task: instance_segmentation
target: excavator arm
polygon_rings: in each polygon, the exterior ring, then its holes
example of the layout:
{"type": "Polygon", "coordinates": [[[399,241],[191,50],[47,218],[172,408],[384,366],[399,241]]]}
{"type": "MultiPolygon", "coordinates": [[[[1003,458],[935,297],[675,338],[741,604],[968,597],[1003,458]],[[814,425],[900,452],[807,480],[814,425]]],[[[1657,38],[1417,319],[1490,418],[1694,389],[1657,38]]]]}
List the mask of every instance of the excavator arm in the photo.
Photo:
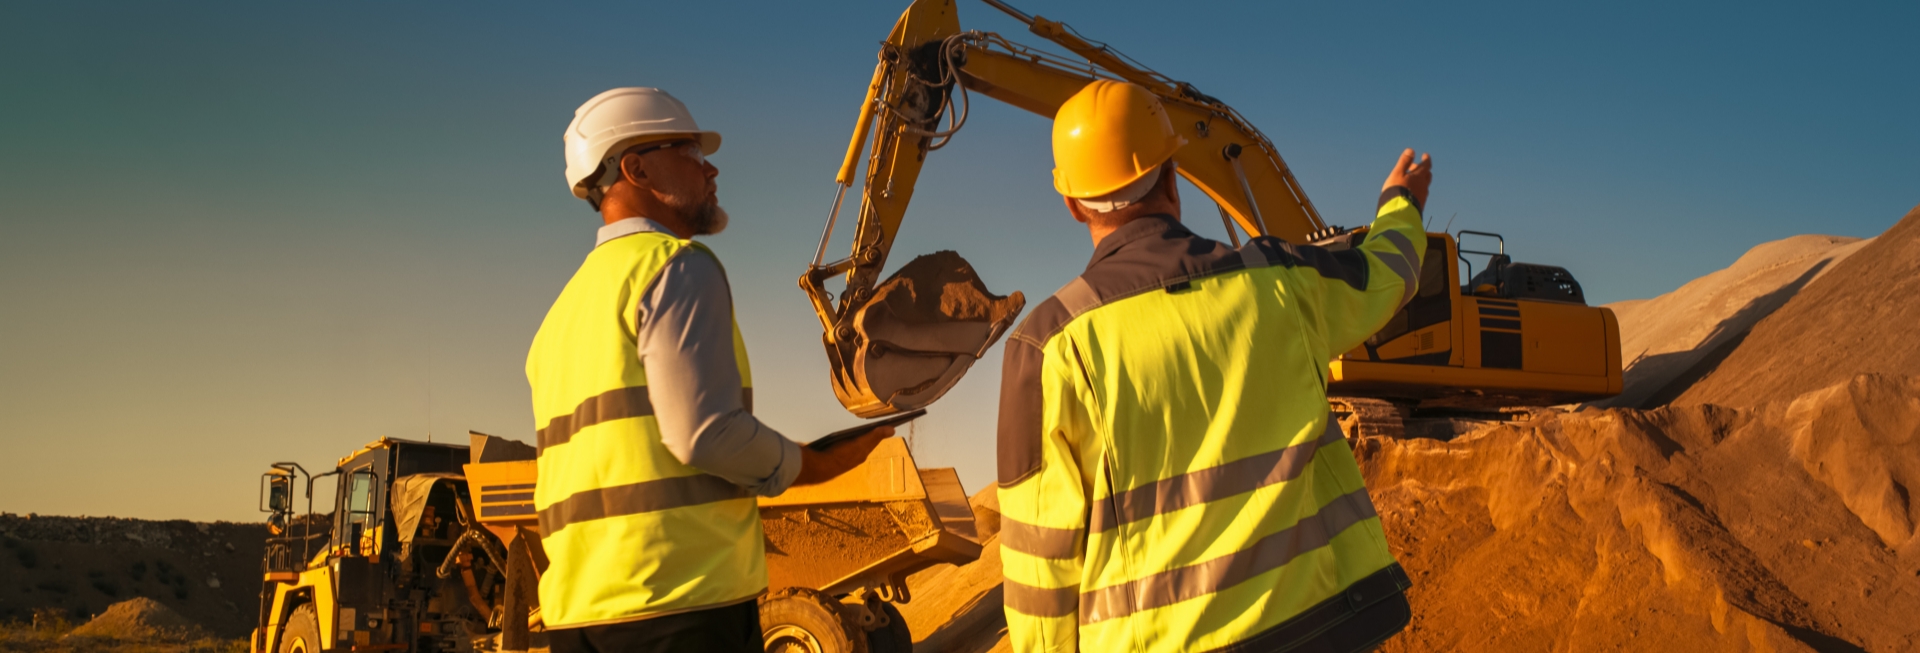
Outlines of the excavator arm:
{"type": "MultiPolygon", "coordinates": [[[[914,0],[884,43],[839,174],[835,202],[812,264],[800,280],[823,326],[834,390],[848,410],[863,417],[880,417],[924,407],[943,395],[1010,326],[1024,304],[1022,295],[993,296],[966,261],[950,251],[919,257],[884,282],[879,279],[927,155],[945,145],[965,123],[972,95],[982,95],[1051,119],[1062,103],[1095,79],[1119,79],[1136,84],[1159,96],[1176,131],[1188,141],[1174,156],[1180,174],[1216,203],[1230,240],[1238,247],[1238,232],[1342,249],[1359,240],[1367,230],[1329,229],[1270,140],[1234,109],[1188,84],[1162,75],[1056,21],[1025,14],[999,0],[982,0],[1078,58],[1064,57],[1009,41],[996,33],[961,30],[953,0],[914,0]],[[842,201],[865,157],[856,234],[847,258],[822,262],[842,201]],[[846,280],[837,302],[823,284],[839,274],[846,280]]],[[[1534,275],[1502,285],[1487,295],[1463,296],[1453,259],[1461,253],[1450,234],[1429,233],[1421,294],[1361,349],[1344,353],[1331,365],[1330,388],[1336,394],[1386,398],[1394,401],[1472,408],[1566,403],[1617,394],[1620,387],[1617,327],[1607,309],[1586,307],[1570,274],[1556,268],[1513,264],[1501,273],[1534,275]]]]}
{"type": "Polygon", "coordinates": [[[961,30],[953,0],[917,0],[901,16],[881,48],[845,157],[836,177],[836,197],[813,262],[799,280],[821,322],[836,395],[848,410],[863,417],[881,417],[923,407],[943,395],[1010,326],[1025,301],[1019,293],[1003,298],[990,294],[965,260],[949,252],[920,257],[885,282],[880,277],[927,155],[945,144],[964,123],[972,92],[1051,118],[1060,104],[1096,78],[1123,79],[1143,86],[1161,97],[1176,128],[1189,143],[1175,154],[1180,174],[1218,203],[1223,217],[1248,233],[1300,240],[1325,225],[1270,141],[1228,105],[1130,61],[1108,47],[1089,42],[1059,22],[1025,14],[994,0],[987,2],[1027,24],[1032,32],[1086,59],[1078,62],[1011,42],[994,33],[961,30]],[[851,253],[838,261],[823,261],[838,214],[863,158],[866,168],[851,253]],[[837,302],[825,283],[843,274],[845,283],[837,302]]]}

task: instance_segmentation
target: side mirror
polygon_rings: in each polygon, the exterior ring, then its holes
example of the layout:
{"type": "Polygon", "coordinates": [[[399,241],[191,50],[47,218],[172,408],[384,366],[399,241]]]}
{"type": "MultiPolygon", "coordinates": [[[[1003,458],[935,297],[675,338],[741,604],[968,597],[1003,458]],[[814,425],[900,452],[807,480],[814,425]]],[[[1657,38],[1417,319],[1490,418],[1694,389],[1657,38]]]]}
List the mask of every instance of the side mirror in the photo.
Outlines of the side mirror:
{"type": "Polygon", "coordinates": [[[273,479],[269,488],[268,507],[271,512],[280,513],[290,509],[290,488],[287,479],[273,479]]]}

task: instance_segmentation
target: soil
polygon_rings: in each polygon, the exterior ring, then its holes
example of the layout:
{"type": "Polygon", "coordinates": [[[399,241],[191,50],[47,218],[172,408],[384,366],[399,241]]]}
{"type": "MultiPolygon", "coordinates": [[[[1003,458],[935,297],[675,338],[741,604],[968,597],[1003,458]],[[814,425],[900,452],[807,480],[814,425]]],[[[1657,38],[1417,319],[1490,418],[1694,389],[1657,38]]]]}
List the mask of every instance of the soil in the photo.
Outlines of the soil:
{"type": "Polygon", "coordinates": [[[1802,235],[1754,246],[1729,267],[1694,280],[1672,292],[1653,299],[1625,301],[1607,305],[1622,324],[1621,343],[1626,368],[1622,394],[1592,403],[1596,406],[1650,408],[1666,404],[1728,354],[1756,324],[1872,240],[1832,236],[1802,235]]]}
{"type": "Polygon", "coordinates": [[[149,599],[223,637],[245,637],[255,625],[266,525],[222,522],[152,521],[131,519],[0,514],[0,621],[31,621],[36,610],[61,615],[77,623],[109,611],[109,606],[135,596],[149,599]]]}
{"type": "Polygon", "coordinates": [[[1893,227],[1815,281],[1758,325],[1709,373],[1674,401],[1678,404],[1709,403],[1732,406],[1751,406],[1798,396],[1830,384],[1835,379],[1863,373],[1920,374],[1920,337],[1915,337],[1915,325],[1920,323],[1920,206],[1893,227]]]}
{"type": "Polygon", "coordinates": [[[1526,421],[1489,427],[1449,441],[1366,438],[1356,448],[1396,556],[1413,577],[1414,623],[1382,651],[1490,650],[1911,651],[1920,646],[1920,587],[1920,547],[1912,535],[1912,506],[1890,489],[1920,470],[1920,453],[1911,434],[1920,427],[1920,379],[1864,376],[1796,399],[1744,410],[1705,405],[1538,414],[1526,421]],[[1853,470],[1873,460],[1890,461],[1864,474],[1853,470]],[[1874,423],[1875,429],[1857,428],[1860,419],[1874,423]]]}
{"type": "Polygon", "coordinates": [[[1020,308],[1022,302],[990,293],[970,264],[955,252],[944,250],[916,257],[876,287],[873,303],[883,304],[902,321],[921,324],[954,321],[996,322],[1020,308]]]}
{"type": "Polygon", "coordinates": [[[175,637],[186,639],[198,637],[199,626],[161,603],[145,597],[137,597],[112,605],[104,612],[70,632],[70,637],[105,637],[129,640],[175,637]]]}
{"type": "Polygon", "coordinates": [[[765,534],[770,586],[775,589],[796,585],[818,587],[857,571],[908,546],[909,536],[885,504],[848,504],[833,506],[801,506],[762,509],[762,523],[765,534]]]}

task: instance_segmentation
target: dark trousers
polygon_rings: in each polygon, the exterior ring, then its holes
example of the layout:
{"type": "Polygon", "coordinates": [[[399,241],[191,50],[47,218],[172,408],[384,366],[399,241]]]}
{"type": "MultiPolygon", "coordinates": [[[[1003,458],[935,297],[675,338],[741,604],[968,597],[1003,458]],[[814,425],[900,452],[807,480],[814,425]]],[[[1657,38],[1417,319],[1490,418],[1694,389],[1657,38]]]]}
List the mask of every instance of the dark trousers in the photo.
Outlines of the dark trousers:
{"type": "Polygon", "coordinates": [[[738,604],[616,624],[552,630],[547,632],[551,653],[763,653],[764,645],[759,622],[758,600],[748,600],[738,604]]]}

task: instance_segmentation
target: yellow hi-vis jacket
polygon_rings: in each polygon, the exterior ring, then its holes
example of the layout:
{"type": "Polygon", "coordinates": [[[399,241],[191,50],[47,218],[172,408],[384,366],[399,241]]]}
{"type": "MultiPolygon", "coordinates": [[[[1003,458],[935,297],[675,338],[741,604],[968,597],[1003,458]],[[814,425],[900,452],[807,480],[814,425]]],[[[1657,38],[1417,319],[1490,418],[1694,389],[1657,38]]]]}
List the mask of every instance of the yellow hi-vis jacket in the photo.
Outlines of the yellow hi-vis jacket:
{"type": "MultiPolygon", "coordinates": [[[[756,597],[768,587],[757,504],[748,489],[683,463],[666,448],[649,399],[646,374],[636,350],[638,307],[656,275],[682,248],[705,246],[658,232],[643,232],[607,241],[593,250],[551,308],[533,342],[526,365],[539,432],[538,482],[533,494],[544,548],[551,563],[538,584],[543,618],[549,628],[568,628],[620,622],[736,603],[756,597]]],[[[752,386],[748,360],[735,326],[734,353],[744,387],[752,386]]]]}
{"type": "Polygon", "coordinates": [[[1329,359],[1362,343],[1415,293],[1424,240],[1419,211],[1406,188],[1394,187],[1383,193],[1376,222],[1359,246],[1338,251],[1259,237],[1238,250],[1194,235],[1170,217],[1133,220],[1100,241],[1087,271],[1033,311],[1007,340],[997,447],[1005,605],[1015,651],[1354,651],[1376,643],[1403,628],[1409,616],[1402,592],[1411,585],[1392,557],[1350,449],[1330,415],[1325,393],[1329,359]]]}

